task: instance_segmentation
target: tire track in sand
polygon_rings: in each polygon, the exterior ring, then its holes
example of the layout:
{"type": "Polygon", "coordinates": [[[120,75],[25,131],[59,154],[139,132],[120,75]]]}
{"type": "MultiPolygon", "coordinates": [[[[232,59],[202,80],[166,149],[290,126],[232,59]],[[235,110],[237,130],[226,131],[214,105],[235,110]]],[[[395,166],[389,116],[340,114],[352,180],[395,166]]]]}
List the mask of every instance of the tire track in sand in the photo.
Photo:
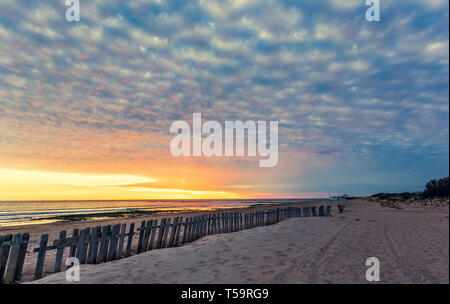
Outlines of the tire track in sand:
{"type": "Polygon", "coordinates": [[[328,251],[329,249],[335,241],[347,228],[354,220],[351,220],[341,228],[322,248],[321,247],[318,253],[317,253],[315,261],[311,264],[310,272],[309,277],[309,283],[312,284],[316,284],[319,272],[319,267],[323,264],[327,257],[328,251]]]}
{"type": "Polygon", "coordinates": [[[384,234],[388,249],[390,250],[392,254],[395,258],[397,262],[400,266],[405,276],[411,280],[413,284],[427,283],[431,283],[429,279],[424,276],[423,274],[413,271],[406,263],[402,257],[398,248],[399,247],[395,245],[395,243],[391,237],[389,231],[388,226],[385,222],[384,225],[384,234]]]}

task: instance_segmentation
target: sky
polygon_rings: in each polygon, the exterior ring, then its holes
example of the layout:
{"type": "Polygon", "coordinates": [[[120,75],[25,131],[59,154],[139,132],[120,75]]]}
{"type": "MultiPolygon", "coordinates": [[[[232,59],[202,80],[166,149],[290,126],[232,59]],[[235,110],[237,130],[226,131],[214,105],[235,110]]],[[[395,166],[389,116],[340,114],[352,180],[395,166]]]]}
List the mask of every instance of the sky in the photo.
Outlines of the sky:
{"type": "Polygon", "coordinates": [[[192,0],[80,1],[80,22],[67,22],[65,0],[26,1],[22,0],[0,0],[0,200],[240,198],[285,198],[326,196],[330,193],[347,193],[352,195],[421,190],[427,180],[449,175],[449,4],[448,0],[381,0],[380,22],[367,22],[365,0],[192,0]],[[169,132],[171,124],[178,120],[192,121],[192,113],[201,113],[204,120],[229,121],[278,121],[279,152],[277,166],[269,168],[259,168],[259,157],[174,157],[168,148],[174,135],[169,132]]]}

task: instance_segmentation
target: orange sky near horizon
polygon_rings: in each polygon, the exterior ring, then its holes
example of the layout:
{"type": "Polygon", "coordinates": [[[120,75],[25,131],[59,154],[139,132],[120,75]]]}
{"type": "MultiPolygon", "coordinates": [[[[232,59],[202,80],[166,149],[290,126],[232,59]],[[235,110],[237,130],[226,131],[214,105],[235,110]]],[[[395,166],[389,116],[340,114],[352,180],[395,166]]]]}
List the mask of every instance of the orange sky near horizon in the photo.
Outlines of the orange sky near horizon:
{"type": "MultiPolygon", "coordinates": [[[[216,181],[202,187],[193,183],[188,183],[184,177],[176,187],[167,183],[167,180],[129,174],[103,174],[81,173],[70,173],[8,169],[0,169],[0,201],[63,200],[133,200],[162,199],[166,200],[175,199],[242,199],[297,198],[320,197],[325,194],[317,193],[301,194],[297,193],[285,194],[277,194],[266,192],[263,185],[233,185],[225,186],[216,181]]],[[[197,181],[203,178],[190,177],[197,181]]]]}

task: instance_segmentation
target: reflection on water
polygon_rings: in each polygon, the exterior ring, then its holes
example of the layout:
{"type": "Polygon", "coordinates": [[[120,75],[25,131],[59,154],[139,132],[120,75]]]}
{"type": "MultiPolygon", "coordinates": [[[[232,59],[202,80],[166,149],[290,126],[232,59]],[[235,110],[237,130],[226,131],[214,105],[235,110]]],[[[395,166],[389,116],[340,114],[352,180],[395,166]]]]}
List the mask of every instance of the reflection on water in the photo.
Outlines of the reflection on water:
{"type": "MultiPolygon", "coordinates": [[[[97,214],[95,219],[106,218],[97,215],[100,213],[111,213],[129,211],[155,211],[162,212],[203,211],[241,207],[246,207],[262,203],[267,204],[280,202],[280,200],[264,199],[257,200],[174,200],[118,201],[37,201],[15,202],[0,202],[0,226],[17,226],[31,224],[42,224],[60,221],[55,219],[48,219],[57,216],[97,214]]],[[[284,201],[301,201],[301,198],[296,200],[281,200],[284,201]]]]}

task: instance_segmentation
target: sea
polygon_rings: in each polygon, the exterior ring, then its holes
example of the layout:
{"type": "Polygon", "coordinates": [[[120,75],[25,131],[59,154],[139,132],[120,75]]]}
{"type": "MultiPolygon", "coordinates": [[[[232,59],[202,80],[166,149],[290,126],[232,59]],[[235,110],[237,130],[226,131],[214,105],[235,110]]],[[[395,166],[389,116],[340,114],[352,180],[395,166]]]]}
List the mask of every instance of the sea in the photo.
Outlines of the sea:
{"type": "Polygon", "coordinates": [[[293,202],[310,201],[315,199],[307,198],[309,199],[238,199],[204,200],[103,200],[81,201],[0,201],[0,227],[7,227],[34,224],[43,224],[60,221],[59,219],[52,219],[57,216],[73,215],[104,214],[107,218],[109,213],[128,211],[147,211],[170,212],[195,211],[203,211],[223,209],[248,207],[260,204],[276,204],[282,202],[293,202]]]}

